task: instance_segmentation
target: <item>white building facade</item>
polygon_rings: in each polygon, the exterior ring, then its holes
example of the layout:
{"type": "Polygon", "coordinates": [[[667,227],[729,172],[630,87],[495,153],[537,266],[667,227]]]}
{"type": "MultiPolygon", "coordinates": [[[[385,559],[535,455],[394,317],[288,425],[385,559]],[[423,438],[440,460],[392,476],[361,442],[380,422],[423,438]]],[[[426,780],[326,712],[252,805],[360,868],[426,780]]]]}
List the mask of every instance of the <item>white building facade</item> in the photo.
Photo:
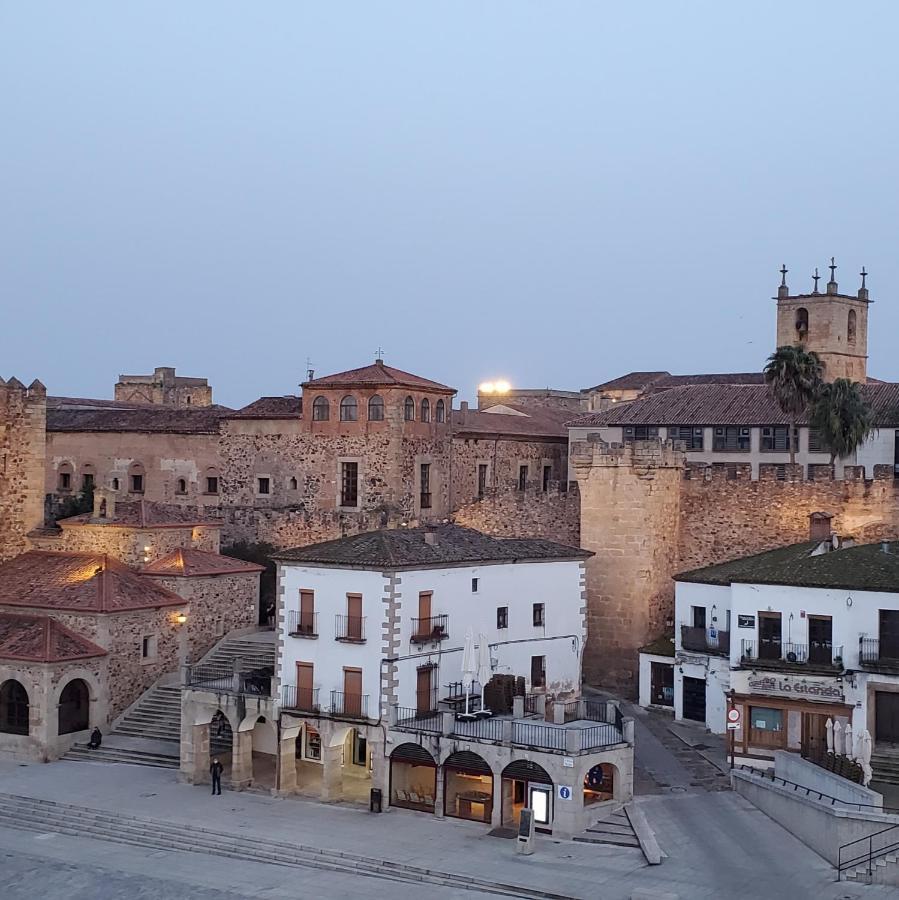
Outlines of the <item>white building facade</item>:
{"type": "Polygon", "coordinates": [[[874,741],[875,778],[880,764],[886,774],[899,759],[899,545],[887,543],[854,546],[834,539],[795,545],[676,576],[674,657],[666,659],[641,653],[641,705],[668,705],[652,687],[669,678],[675,718],[703,722],[713,733],[725,733],[728,705],[740,710],[740,728],[734,733],[736,754],[747,759],[772,759],[775,749],[794,751],[813,758],[825,749],[827,719],[844,733],[847,723],[855,736],[867,728],[874,741]]]}

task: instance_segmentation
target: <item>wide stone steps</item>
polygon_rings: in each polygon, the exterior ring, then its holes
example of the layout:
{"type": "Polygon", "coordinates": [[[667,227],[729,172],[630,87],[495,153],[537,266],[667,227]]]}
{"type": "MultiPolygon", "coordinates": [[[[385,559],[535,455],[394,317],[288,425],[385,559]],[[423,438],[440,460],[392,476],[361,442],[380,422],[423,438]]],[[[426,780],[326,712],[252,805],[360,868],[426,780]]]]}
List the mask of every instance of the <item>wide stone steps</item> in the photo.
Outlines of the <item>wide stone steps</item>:
{"type": "Polygon", "coordinates": [[[67,760],[112,763],[128,764],[164,768],[179,768],[179,758],[176,750],[175,755],[171,756],[155,753],[130,749],[122,749],[102,746],[94,751],[82,745],[77,745],[69,750],[63,757],[67,760]]]}
{"type": "Polygon", "coordinates": [[[871,759],[871,767],[874,774],[874,780],[894,784],[899,784],[899,754],[878,754],[874,753],[871,759]]]}
{"type": "Polygon", "coordinates": [[[640,843],[625,812],[622,809],[588,827],[583,835],[576,836],[572,839],[577,842],[613,845],[640,849],[640,843]]]}
{"type": "Polygon", "coordinates": [[[570,896],[476,878],[469,874],[457,875],[341,851],[323,849],[199,828],[195,826],[123,815],[112,811],[92,809],[40,799],[0,794],[0,822],[9,827],[42,832],[53,832],[160,850],[190,851],[216,856],[293,867],[309,867],[414,884],[432,884],[490,894],[523,898],[544,898],[548,900],[571,900],[570,896]]]}
{"type": "Polygon", "coordinates": [[[899,873],[892,873],[889,881],[883,881],[888,869],[899,865],[899,855],[889,853],[872,861],[872,865],[870,873],[866,864],[844,872],[843,878],[847,881],[861,883],[884,883],[895,884],[899,877],[899,873]]]}

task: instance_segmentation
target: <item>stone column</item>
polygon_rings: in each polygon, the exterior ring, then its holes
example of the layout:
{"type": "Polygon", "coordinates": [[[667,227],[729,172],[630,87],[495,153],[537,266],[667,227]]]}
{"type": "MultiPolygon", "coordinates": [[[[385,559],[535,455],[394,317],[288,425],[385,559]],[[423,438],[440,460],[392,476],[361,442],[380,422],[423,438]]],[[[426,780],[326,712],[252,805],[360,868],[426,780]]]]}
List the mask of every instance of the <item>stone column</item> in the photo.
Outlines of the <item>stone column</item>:
{"type": "Polygon", "coordinates": [[[209,772],[210,758],[210,724],[188,725],[182,728],[182,737],[180,747],[180,770],[179,779],[191,784],[205,784],[210,783],[211,779],[209,772]]]}
{"type": "Polygon", "coordinates": [[[234,732],[231,764],[230,783],[232,789],[239,790],[252,785],[252,754],[253,734],[252,730],[234,732]]]}
{"type": "Polygon", "coordinates": [[[372,769],[371,776],[372,788],[382,790],[382,809],[386,809],[389,805],[389,760],[385,755],[385,745],[379,741],[378,743],[370,744],[372,769]]]}
{"type": "Polygon", "coordinates": [[[442,766],[438,766],[436,773],[435,796],[435,805],[434,814],[439,818],[444,818],[444,772],[442,766]]]}
{"type": "Polygon", "coordinates": [[[282,736],[280,743],[277,762],[278,767],[277,792],[280,796],[296,792],[297,786],[296,753],[296,736],[286,737],[282,736]]]}
{"type": "Polygon", "coordinates": [[[492,828],[500,828],[502,825],[502,776],[501,778],[502,765],[497,769],[493,769],[493,801],[490,824],[492,828]]]}
{"type": "Polygon", "coordinates": [[[322,747],[322,775],[321,798],[322,802],[337,802],[343,798],[342,781],[342,759],[343,749],[341,745],[322,747]]]}

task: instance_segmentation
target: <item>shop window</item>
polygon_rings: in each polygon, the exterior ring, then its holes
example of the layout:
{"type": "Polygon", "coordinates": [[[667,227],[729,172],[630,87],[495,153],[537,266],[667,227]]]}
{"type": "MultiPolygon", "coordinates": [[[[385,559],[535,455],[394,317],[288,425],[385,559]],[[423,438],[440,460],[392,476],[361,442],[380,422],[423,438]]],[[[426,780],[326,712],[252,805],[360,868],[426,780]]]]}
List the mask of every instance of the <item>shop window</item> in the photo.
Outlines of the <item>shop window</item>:
{"type": "Polygon", "coordinates": [[[469,751],[461,751],[451,755],[444,764],[444,814],[451,817],[456,817],[490,824],[492,816],[493,796],[493,777],[489,765],[478,755],[469,751]]]}
{"type": "Polygon", "coordinates": [[[774,708],[751,706],[750,709],[749,722],[750,729],[749,740],[752,746],[781,749],[786,747],[786,734],[783,710],[774,708]]]}
{"type": "Polygon", "coordinates": [[[390,756],[390,803],[394,806],[433,813],[435,804],[437,767],[433,758],[427,750],[417,744],[405,743],[396,748],[390,756]]]}
{"type": "Polygon", "coordinates": [[[304,758],[315,761],[320,761],[322,757],[322,749],[321,736],[317,730],[307,725],[305,729],[304,746],[304,758]]]}

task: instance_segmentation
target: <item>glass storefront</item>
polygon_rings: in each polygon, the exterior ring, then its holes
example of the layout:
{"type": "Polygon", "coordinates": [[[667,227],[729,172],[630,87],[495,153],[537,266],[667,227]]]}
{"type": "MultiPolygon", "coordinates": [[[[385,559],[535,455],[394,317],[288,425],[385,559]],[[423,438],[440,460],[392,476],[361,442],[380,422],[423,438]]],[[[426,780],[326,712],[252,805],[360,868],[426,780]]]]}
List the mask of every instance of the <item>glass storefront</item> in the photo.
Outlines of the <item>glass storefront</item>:
{"type": "Polygon", "coordinates": [[[391,759],[391,805],[434,813],[437,769],[433,764],[422,764],[400,759],[391,759]]]}
{"type": "Polygon", "coordinates": [[[490,824],[492,815],[493,776],[445,767],[444,806],[445,815],[490,824]]]}

